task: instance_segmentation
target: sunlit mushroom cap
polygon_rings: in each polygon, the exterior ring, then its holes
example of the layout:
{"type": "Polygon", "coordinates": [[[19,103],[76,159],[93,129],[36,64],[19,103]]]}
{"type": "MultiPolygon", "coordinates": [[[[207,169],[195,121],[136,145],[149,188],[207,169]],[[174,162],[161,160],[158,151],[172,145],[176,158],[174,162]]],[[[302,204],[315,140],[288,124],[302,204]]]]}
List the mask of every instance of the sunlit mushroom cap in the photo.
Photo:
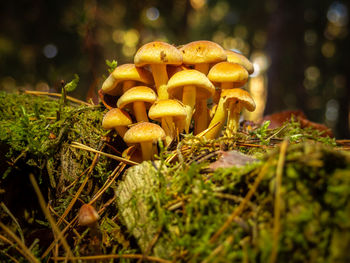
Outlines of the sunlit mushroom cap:
{"type": "Polygon", "coordinates": [[[230,100],[234,99],[240,101],[240,105],[247,109],[249,111],[254,111],[256,107],[255,103],[253,99],[249,93],[245,90],[239,88],[235,88],[233,89],[223,89],[222,92],[221,96],[222,96],[226,103],[230,100]]]}
{"type": "Polygon", "coordinates": [[[236,63],[241,65],[247,70],[249,74],[252,74],[254,71],[254,67],[252,63],[243,55],[237,52],[230,50],[225,50],[227,57],[227,61],[231,63],[236,63]]]}
{"type": "Polygon", "coordinates": [[[216,64],[209,70],[208,77],[212,82],[220,83],[227,82],[233,83],[235,88],[236,87],[240,87],[244,85],[247,81],[248,79],[248,71],[242,66],[236,63],[225,62],[221,62],[216,64]]]}
{"type": "Polygon", "coordinates": [[[102,127],[105,129],[114,129],[115,127],[122,126],[127,126],[132,124],[132,120],[128,113],[125,111],[121,109],[117,108],[114,108],[112,109],[106,113],[102,121],[102,127]]]}
{"type": "Polygon", "coordinates": [[[147,102],[152,104],[157,98],[157,96],[155,92],[151,88],[144,86],[137,86],[128,90],[118,99],[117,103],[117,107],[119,108],[123,108],[127,105],[134,102],[138,101],[147,102]]]}
{"type": "Polygon", "coordinates": [[[201,93],[208,98],[213,96],[215,92],[215,88],[214,86],[206,76],[206,75],[196,70],[184,70],[176,73],[169,79],[167,86],[168,92],[170,95],[174,95],[179,92],[182,93],[181,90],[183,86],[187,86],[192,85],[197,87],[198,93],[201,93]]]}
{"type": "Polygon", "coordinates": [[[182,65],[182,55],[180,51],[174,46],[164,42],[159,41],[155,41],[146,44],[141,47],[136,53],[134,58],[134,62],[137,67],[142,67],[146,65],[153,64],[161,64],[182,65]]]}
{"type": "Polygon", "coordinates": [[[162,99],[164,100],[159,100],[154,103],[150,108],[148,114],[150,119],[157,120],[158,120],[164,117],[170,117],[185,118],[187,114],[186,111],[185,107],[181,102],[177,100],[167,99],[162,99]]]}
{"type": "Polygon", "coordinates": [[[99,220],[99,216],[97,212],[94,207],[89,204],[84,204],[80,209],[78,215],[78,223],[83,226],[88,226],[93,224],[99,220]]]}
{"type": "Polygon", "coordinates": [[[124,138],[123,138],[126,143],[132,143],[153,142],[158,140],[159,139],[164,139],[165,137],[165,133],[163,129],[158,125],[153,123],[147,122],[142,122],[133,126],[125,133],[124,138]]]}
{"type": "Polygon", "coordinates": [[[183,58],[183,64],[190,65],[204,63],[215,63],[226,60],[227,56],[223,48],[215,42],[203,40],[198,41],[194,41],[189,43],[185,45],[180,48],[183,58]]]}

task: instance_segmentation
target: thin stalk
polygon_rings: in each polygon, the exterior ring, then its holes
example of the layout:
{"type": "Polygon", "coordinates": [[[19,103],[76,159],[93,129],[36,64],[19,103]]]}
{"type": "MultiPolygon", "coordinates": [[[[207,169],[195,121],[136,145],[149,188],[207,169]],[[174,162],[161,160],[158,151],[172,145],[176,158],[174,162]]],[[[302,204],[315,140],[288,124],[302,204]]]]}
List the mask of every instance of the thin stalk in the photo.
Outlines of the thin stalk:
{"type": "MultiPolygon", "coordinates": [[[[96,255],[92,256],[72,257],[66,259],[70,260],[80,260],[84,261],[110,259],[117,259],[121,258],[126,259],[138,259],[142,258],[148,261],[154,262],[167,263],[172,263],[172,261],[167,260],[153,256],[147,256],[140,254],[121,254],[123,255],[115,254],[111,254],[107,255],[96,255]]],[[[63,257],[51,257],[52,260],[64,260],[65,258],[63,257]]]]}
{"type": "Polygon", "coordinates": [[[267,172],[270,165],[270,161],[267,161],[261,169],[260,172],[255,180],[253,185],[243,200],[239,205],[231,214],[227,219],[221,228],[211,237],[209,242],[211,243],[215,243],[220,236],[230,225],[238,215],[242,212],[246,205],[250,200],[255,192],[257,188],[267,172]]]}
{"type": "Polygon", "coordinates": [[[85,150],[96,153],[103,155],[110,158],[118,161],[123,162],[130,165],[136,165],[140,163],[138,163],[124,158],[114,155],[105,153],[101,151],[96,150],[90,147],[77,142],[72,142],[71,147],[77,148],[80,149],[85,150]]]}
{"type": "MultiPolygon", "coordinates": [[[[60,236],[61,231],[60,230],[56,224],[55,220],[54,220],[49,211],[47,208],[44,198],[37,183],[33,174],[30,174],[30,180],[38,197],[39,203],[42,209],[45,216],[50,224],[51,227],[55,235],[60,236]]],[[[70,257],[74,256],[65,238],[62,235],[62,238],[60,239],[65,250],[67,254],[66,255],[70,257]]]]}
{"type": "Polygon", "coordinates": [[[282,182],[283,168],[284,166],[286,153],[288,145],[288,141],[284,140],[281,144],[280,152],[276,170],[276,189],[275,194],[274,215],[274,219],[273,238],[272,249],[270,257],[270,263],[272,263],[276,262],[277,257],[278,253],[279,237],[280,229],[280,221],[281,205],[282,193],[281,188],[282,182]]]}
{"type": "MultiPolygon", "coordinates": [[[[60,93],[54,93],[39,91],[25,91],[26,94],[37,95],[44,95],[57,97],[61,97],[63,95],[60,93]]],[[[83,101],[80,100],[70,96],[66,96],[66,99],[78,104],[81,104],[89,106],[94,106],[94,105],[87,102],[83,101]]]]}
{"type": "Polygon", "coordinates": [[[65,233],[71,226],[72,225],[77,221],[78,216],[76,216],[72,221],[67,224],[67,225],[60,233],[50,245],[42,255],[41,258],[42,259],[46,258],[46,257],[51,251],[61,238],[65,233]]]}
{"type": "Polygon", "coordinates": [[[0,239],[5,242],[11,245],[30,262],[39,263],[38,259],[36,258],[35,257],[32,253],[25,245],[13,232],[0,222],[0,226],[16,243],[16,244],[11,241],[4,236],[2,235],[0,235],[0,239]],[[17,244],[18,246],[15,245],[17,244]]]}
{"type": "Polygon", "coordinates": [[[14,222],[18,230],[19,234],[21,238],[21,241],[24,243],[25,242],[22,229],[21,228],[17,220],[14,216],[6,206],[3,202],[1,202],[1,206],[5,212],[9,215],[14,222]]]}

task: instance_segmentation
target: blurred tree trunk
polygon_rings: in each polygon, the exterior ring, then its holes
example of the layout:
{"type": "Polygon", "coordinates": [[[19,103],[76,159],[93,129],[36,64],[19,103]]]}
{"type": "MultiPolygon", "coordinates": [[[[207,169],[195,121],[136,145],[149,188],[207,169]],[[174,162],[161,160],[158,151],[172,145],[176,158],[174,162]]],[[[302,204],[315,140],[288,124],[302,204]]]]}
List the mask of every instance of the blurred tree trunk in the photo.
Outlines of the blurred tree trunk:
{"type": "Polygon", "coordinates": [[[268,27],[268,34],[267,53],[271,60],[271,64],[268,71],[268,98],[264,114],[268,114],[285,109],[294,104],[300,109],[305,110],[305,100],[306,96],[304,86],[303,88],[304,68],[304,28],[303,9],[302,2],[283,0],[273,0],[272,5],[275,10],[272,13],[268,27]]]}
{"type": "MultiPolygon", "coordinates": [[[[339,138],[350,138],[350,68],[348,64],[348,59],[340,59],[339,68],[339,74],[345,75],[345,87],[341,88],[341,93],[342,94],[338,95],[339,101],[339,113],[337,125],[336,129],[338,133],[339,138]]],[[[342,43],[339,47],[339,52],[346,53],[350,54],[348,48],[350,45],[350,39],[348,36],[342,43]]],[[[349,56],[344,54],[344,57],[348,57],[349,56]]]]}
{"type": "Polygon", "coordinates": [[[87,65],[88,69],[88,80],[89,86],[87,90],[86,97],[87,101],[91,99],[96,105],[98,102],[98,97],[97,92],[98,88],[99,76],[97,65],[103,65],[103,57],[101,47],[97,39],[97,21],[98,3],[93,0],[91,1],[86,1],[85,3],[86,13],[88,17],[87,22],[84,28],[84,32],[83,45],[84,50],[87,54],[89,64],[87,65]]]}

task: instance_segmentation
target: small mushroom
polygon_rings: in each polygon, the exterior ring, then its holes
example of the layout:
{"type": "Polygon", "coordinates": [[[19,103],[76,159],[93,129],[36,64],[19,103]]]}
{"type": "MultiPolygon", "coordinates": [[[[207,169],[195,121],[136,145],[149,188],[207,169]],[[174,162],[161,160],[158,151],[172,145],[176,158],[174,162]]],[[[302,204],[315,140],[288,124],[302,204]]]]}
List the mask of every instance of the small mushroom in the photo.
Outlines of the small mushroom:
{"type": "Polygon", "coordinates": [[[78,214],[78,221],[79,225],[91,227],[95,225],[98,221],[99,220],[99,216],[97,212],[93,206],[89,204],[85,204],[81,206],[81,207],[78,214]]]}
{"type": "Polygon", "coordinates": [[[256,107],[255,103],[253,99],[249,93],[245,90],[238,88],[234,88],[236,89],[226,89],[222,91],[222,96],[224,99],[227,105],[226,107],[228,112],[227,123],[227,130],[230,136],[231,134],[232,136],[232,132],[234,133],[238,130],[239,124],[239,120],[240,114],[243,108],[245,108],[249,111],[254,111],[256,107]]]}
{"type": "Polygon", "coordinates": [[[180,51],[175,47],[167,43],[158,41],[154,41],[146,44],[141,47],[136,53],[134,58],[134,62],[137,67],[142,67],[148,65],[150,65],[158,95],[159,99],[167,99],[168,97],[166,86],[168,80],[168,76],[166,68],[166,65],[182,65],[182,56],[180,51]]]}
{"type": "Polygon", "coordinates": [[[127,130],[127,126],[132,124],[132,120],[128,113],[125,111],[121,109],[117,108],[113,108],[106,113],[102,121],[102,127],[107,130],[111,129],[115,129],[122,138],[127,130]]]}
{"type": "Polygon", "coordinates": [[[140,143],[141,147],[142,154],[143,160],[152,160],[154,155],[157,153],[155,147],[153,147],[153,143],[157,141],[165,138],[165,133],[163,129],[159,125],[148,122],[142,122],[133,126],[126,132],[124,136],[124,140],[126,143],[135,144],[140,143]]]}
{"type": "Polygon", "coordinates": [[[89,245],[93,254],[100,254],[101,252],[101,248],[102,236],[100,231],[98,222],[99,218],[100,218],[98,213],[92,205],[88,204],[83,204],[85,205],[82,205],[78,213],[78,224],[82,226],[85,226],[89,228],[90,235],[91,237],[89,245]]]}
{"type": "Polygon", "coordinates": [[[137,86],[128,90],[118,99],[117,104],[118,108],[123,108],[130,104],[132,104],[133,108],[133,111],[137,122],[148,122],[148,120],[145,103],[147,103],[151,104],[157,99],[157,95],[156,94],[151,88],[144,86],[137,86]]]}
{"type": "Polygon", "coordinates": [[[214,95],[215,89],[213,85],[206,76],[206,75],[196,70],[184,70],[176,73],[169,79],[167,87],[169,95],[176,97],[178,94],[182,94],[182,101],[186,108],[187,113],[185,130],[188,134],[193,112],[196,102],[197,93],[201,94],[201,98],[206,101],[210,97],[214,95]]]}
{"type": "Polygon", "coordinates": [[[208,77],[214,84],[219,84],[221,85],[221,89],[227,89],[241,87],[246,84],[249,74],[248,76],[248,71],[242,66],[236,63],[225,62],[221,62],[216,64],[209,70],[208,77]]]}
{"type": "Polygon", "coordinates": [[[227,116],[227,112],[225,109],[225,100],[222,95],[222,91],[225,89],[231,89],[243,86],[247,82],[248,78],[248,73],[246,69],[242,66],[238,64],[234,63],[224,62],[220,62],[212,67],[208,73],[208,77],[212,82],[221,87],[221,95],[219,101],[217,105],[216,111],[208,127],[214,127],[205,134],[205,138],[217,138],[219,135],[225,123],[227,116]],[[219,125],[216,124],[219,123],[219,125]]]}
{"type": "Polygon", "coordinates": [[[183,131],[186,117],[186,110],[184,105],[178,100],[165,99],[163,100],[157,100],[150,108],[148,114],[150,119],[160,121],[165,132],[166,136],[165,140],[167,146],[171,143],[174,138],[176,134],[176,127],[179,133],[183,131]]]}
{"type": "Polygon", "coordinates": [[[183,58],[183,64],[188,65],[194,66],[194,68],[204,74],[208,74],[209,68],[211,63],[217,63],[226,60],[227,56],[223,48],[215,42],[203,40],[195,41],[189,43],[185,45],[180,48],[183,58]]]}
{"type": "Polygon", "coordinates": [[[221,93],[221,97],[214,116],[212,121],[209,127],[219,122],[219,129],[214,127],[207,132],[204,136],[208,139],[216,138],[220,133],[224,124],[227,119],[227,129],[228,135],[231,135],[237,131],[239,126],[239,120],[240,114],[243,108],[245,108],[250,111],[254,111],[256,106],[254,101],[248,92],[244,90],[239,88],[233,89],[224,89],[221,93]]]}

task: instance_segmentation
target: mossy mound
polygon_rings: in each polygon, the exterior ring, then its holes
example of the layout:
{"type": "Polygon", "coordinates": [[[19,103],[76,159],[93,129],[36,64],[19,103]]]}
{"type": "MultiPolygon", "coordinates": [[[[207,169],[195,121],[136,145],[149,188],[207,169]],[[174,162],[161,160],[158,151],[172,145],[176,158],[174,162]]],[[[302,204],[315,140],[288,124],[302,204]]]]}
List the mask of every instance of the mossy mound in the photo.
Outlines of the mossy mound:
{"type": "MultiPolygon", "coordinates": [[[[162,148],[157,160],[130,167],[97,153],[72,147],[74,141],[103,152],[119,155],[126,146],[119,137],[102,129],[101,123],[105,110],[101,105],[89,106],[53,99],[46,96],[0,93],[0,125],[1,167],[0,192],[2,201],[0,221],[22,240],[29,252],[44,262],[64,256],[67,252],[59,242],[58,249],[54,249],[52,229],[37,203],[36,195],[28,179],[28,174],[34,174],[47,201],[48,208],[76,257],[104,254],[105,258],[122,257],[151,259],[155,261],[198,262],[345,262],[349,261],[350,231],[349,211],[350,179],[350,153],[333,138],[323,137],[316,129],[301,129],[297,122],[290,122],[277,129],[268,129],[267,123],[255,128],[243,126],[240,132],[230,137],[224,135],[216,140],[207,140],[190,135],[183,136],[178,144],[173,144],[167,149],[162,148]],[[93,230],[77,225],[76,216],[81,204],[92,202],[100,214],[98,236],[93,236],[93,230]]],[[[0,234],[0,260],[5,261],[12,257],[17,260],[24,260],[23,249],[2,227],[0,234]]]]}

